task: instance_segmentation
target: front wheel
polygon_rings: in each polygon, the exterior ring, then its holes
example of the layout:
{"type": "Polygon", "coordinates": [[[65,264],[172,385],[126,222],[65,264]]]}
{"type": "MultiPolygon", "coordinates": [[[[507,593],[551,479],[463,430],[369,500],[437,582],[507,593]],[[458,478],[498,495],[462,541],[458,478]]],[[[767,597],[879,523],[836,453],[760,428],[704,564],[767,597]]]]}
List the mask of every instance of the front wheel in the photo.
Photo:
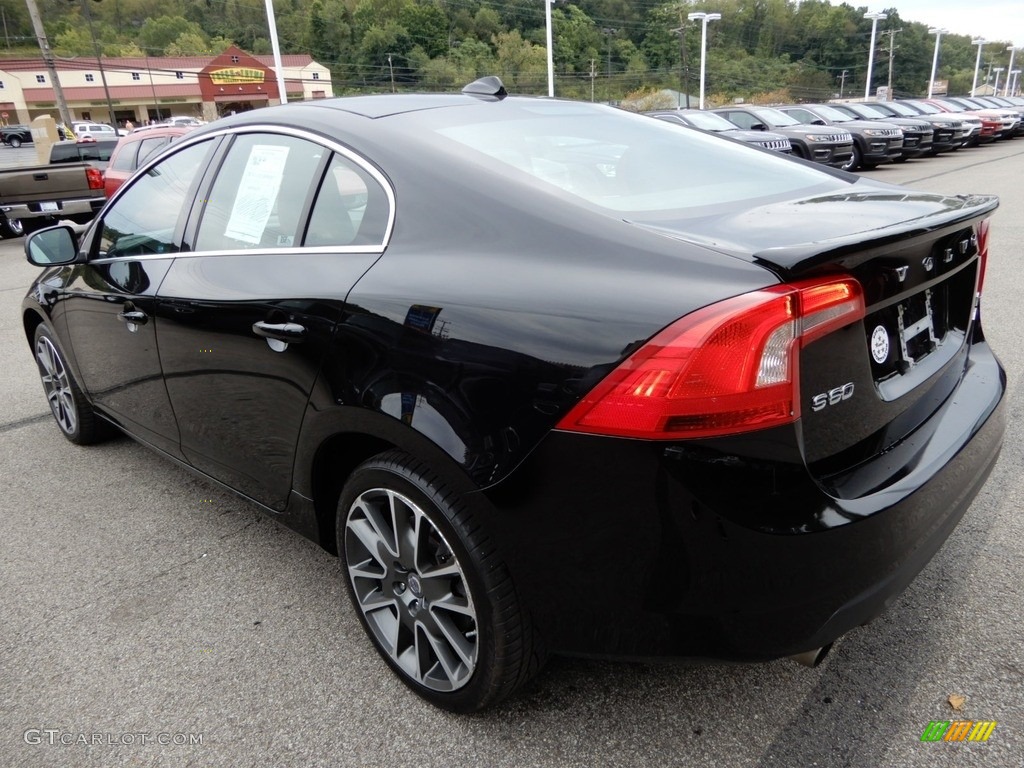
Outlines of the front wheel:
{"type": "Polygon", "coordinates": [[[857,169],[861,166],[863,156],[858,146],[854,143],[851,156],[847,162],[841,166],[841,169],[845,171],[851,172],[857,169]]]}
{"type": "Polygon", "coordinates": [[[337,543],[348,593],[363,626],[381,656],[406,685],[423,698],[440,707],[455,712],[477,711],[504,699],[536,673],[542,660],[526,614],[521,605],[499,547],[484,531],[477,514],[465,499],[419,461],[399,451],[389,451],[364,463],[353,472],[341,495],[337,510],[337,543]]]}
{"type": "Polygon", "coordinates": [[[9,141],[10,146],[16,149],[22,147],[22,140],[18,137],[12,137],[9,141]]]}
{"type": "Polygon", "coordinates": [[[34,352],[43,388],[52,413],[63,435],[73,443],[84,445],[97,442],[104,437],[104,425],[85,398],[67,365],[52,333],[45,325],[41,324],[36,329],[34,337],[34,352]]]}

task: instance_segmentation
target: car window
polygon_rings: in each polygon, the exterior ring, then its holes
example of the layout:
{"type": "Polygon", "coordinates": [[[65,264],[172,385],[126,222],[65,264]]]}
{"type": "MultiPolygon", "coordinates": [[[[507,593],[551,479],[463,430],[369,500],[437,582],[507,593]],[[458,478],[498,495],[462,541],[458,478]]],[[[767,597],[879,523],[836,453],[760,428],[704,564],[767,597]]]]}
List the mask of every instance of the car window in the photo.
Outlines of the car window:
{"type": "Polygon", "coordinates": [[[752,126],[761,122],[760,120],[753,115],[742,111],[731,111],[724,113],[728,120],[743,129],[751,129],[752,126]]]}
{"type": "Polygon", "coordinates": [[[131,172],[138,166],[136,160],[139,149],[140,142],[134,141],[122,146],[119,152],[115,156],[111,165],[111,170],[131,172]]]}
{"type": "Polygon", "coordinates": [[[249,248],[285,248],[298,246],[301,239],[300,225],[304,206],[311,195],[322,162],[330,151],[320,145],[297,137],[269,134],[242,134],[232,144],[217,175],[202,215],[195,246],[195,250],[233,250],[249,248]]]}
{"type": "Polygon", "coordinates": [[[109,161],[113,149],[116,144],[108,141],[97,142],[78,145],[78,152],[79,158],[83,161],[99,161],[104,162],[109,161]]]}
{"type": "Polygon", "coordinates": [[[319,190],[311,215],[304,242],[305,246],[351,245],[379,245],[383,243],[389,214],[387,197],[382,187],[365,171],[343,156],[334,154],[319,190]]]}
{"type": "Polygon", "coordinates": [[[79,157],[77,145],[73,143],[58,143],[51,146],[50,164],[78,162],[79,157]]]}
{"type": "Polygon", "coordinates": [[[154,153],[169,143],[169,137],[165,136],[148,138],[140,142],[136,167],[142,164],[154,153]]]}
{"type": "MultiPolygon", "coordinates": [[[[511,169],[529,175],[538,183],[554,187],[607,210],[636,213],[646,211],[658,217],[667,214],[810,189],[828,179],[819,170],[796,166],[778,152],[769,154],[695,131],[682,131],[664,122],[637,115],[628,120],[595,120],[591,110],[574,115],[570,106],[558,105],[557,109],[540,104],[530,108],[541,115],[524,119],[464,124],[437,129],[438,133],[502,165],[493,169],[507,175],[511,169]]],[[[484,161],[474,156],[473,161],[482,165],[484,161]]]]}
{"type": "Polygon", "coordinates": [[[179,217],[187,207],[189,191],[213,144],[210,139],[173,154],[135,178],[121,196],[106,212],[100,225],[100,232],[94,256],[105,257],[174,253],[180,249],[174,235],[179,217]]]}
{"type": "Polygon", "coordinates": [[[785,109],[784,112],[799,121],[805,123],[811,123],[819,118],[808,110],[796,108],[785,109]]]}

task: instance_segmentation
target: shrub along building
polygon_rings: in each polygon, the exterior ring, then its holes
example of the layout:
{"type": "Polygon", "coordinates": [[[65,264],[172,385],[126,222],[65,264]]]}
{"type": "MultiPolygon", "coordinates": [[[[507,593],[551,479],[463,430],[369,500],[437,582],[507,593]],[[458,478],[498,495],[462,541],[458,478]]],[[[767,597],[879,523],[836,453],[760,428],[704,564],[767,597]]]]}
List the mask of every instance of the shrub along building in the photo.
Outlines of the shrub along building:
{"type": "MultiPolygon", "coordinates": [[[[126,119],[136,125],[173,116],[189,116],[209,121],[225,115],[280,103],[278,83],[272,56],[254,56],[232,46],[218,56],[102,58],[102,74],[96,58],[55,59],[60,85],[73,119],[123,124],[126,119]],[[109,116],[108,95],[114,114],[109,116]]],[[[0,58],[0,122],[6,124],[29,123],[34,117],[49,114],[59,121],[59,112],[51,76],[42,58],[0,58]]],[[[333,97],[330,71],[306,54],[282,55],[283,72],[288,102],[333,97]]]]}

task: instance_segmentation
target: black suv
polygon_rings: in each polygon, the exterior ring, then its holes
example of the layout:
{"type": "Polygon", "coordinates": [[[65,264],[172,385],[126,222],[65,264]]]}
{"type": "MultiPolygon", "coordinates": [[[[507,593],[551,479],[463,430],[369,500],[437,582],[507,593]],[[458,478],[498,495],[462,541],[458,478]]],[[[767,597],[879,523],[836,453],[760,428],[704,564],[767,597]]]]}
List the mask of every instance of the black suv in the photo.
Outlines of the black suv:
{"type": "Polygon", "coordinates": [[[747,130],[768,130],[785,135],[790,139],[793,154],[802,158],[834,167],[845,167],[853,157],[853,136],[845,129],[804,125],[777,109],[751,106],[733,106],[711,111],[721,115],[740,128],[747,130]]]}
{"type": "Polygon", "coordinates": [[[789,105],[778,109],[804,124],[834,126],[850,131],[854,140],[853,153],[849,162],[842,166],[843,170],[852,171],[861,168],[873,168],[881,164],[891,162],[900,157],[903,145],[903,134],[900,128],[881,121],[859,119],[828,105],[817,104],[789,105]]]}
{"type": "Polygon", "coordinates": [[[895,109],[886,109],[882,103],[840,103],[829,105],[836,109],[859,119],[883,121],[898,126],[903,133],[904,140],[901,155],[893,161],[900,162],[931,153],[934,131],[932,124],[908,108],[906,115],[895,109]]]}

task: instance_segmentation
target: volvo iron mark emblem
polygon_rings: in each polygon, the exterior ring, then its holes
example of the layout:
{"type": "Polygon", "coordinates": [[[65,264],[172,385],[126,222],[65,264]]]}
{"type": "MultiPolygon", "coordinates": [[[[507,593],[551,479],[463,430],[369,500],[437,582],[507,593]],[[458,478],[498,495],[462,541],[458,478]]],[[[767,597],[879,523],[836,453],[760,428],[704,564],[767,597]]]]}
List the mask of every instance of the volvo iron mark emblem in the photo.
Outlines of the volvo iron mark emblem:
{"type": "Polygon", "coordinates": [[[884,326],[878,325],[873,331],[871,336],[870,343],[871,354],[874,361],[878,364],[883,364],[889,358],[890,344],[889,335],[884,326]]]}

